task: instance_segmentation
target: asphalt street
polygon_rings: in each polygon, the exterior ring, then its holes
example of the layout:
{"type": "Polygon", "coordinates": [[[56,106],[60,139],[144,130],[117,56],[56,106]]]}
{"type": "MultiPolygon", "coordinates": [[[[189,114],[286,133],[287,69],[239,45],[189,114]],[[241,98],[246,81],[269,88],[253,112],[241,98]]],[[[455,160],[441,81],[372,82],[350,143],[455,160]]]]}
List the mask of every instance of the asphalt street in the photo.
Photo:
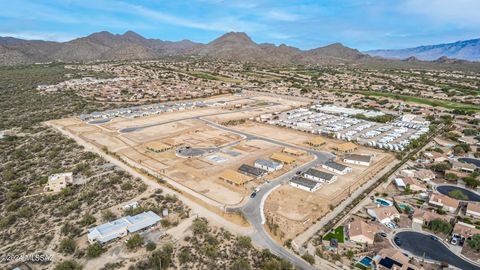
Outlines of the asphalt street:
{"type": "Polygon", "coordinates": [[[254,233],[252,236],[252,240],[257,244],[265,248],[268,248],[273,254],[286,259],[296,266],[301,269],[315,269],[314,267],[302,259],[291,253],[280,245],[275,242],[266,231],[264,227],[265,219],[264,221],[263,207],[263,203],[266,199],[271,191],[278,186],[286,183],[299,171],[304,171],[310,168],[326,162],[326,161],[336,158],[333,154],[317,151],[307,148],[300,147],[268,138],[259,136],[236,130],[223,126],[207,120],[204,120],[210,125],[220,129],[244,136],[248,140],[262,140],[287,147],[295,148],[307,151],[315,156],[315,159],[298,167],[294,170],[290,171],[267,183],[263,184],[255,197],[250,199],[243,207],[226,209],[229,211],[241,211],[254,229],[254,233]]]}
{"type": "Polygon", "coordinates": [[[315,156],[314,160],[300,166],[289,172],[284,174],[268,183],[263,184],[255,197],[250,199],[243,207],[226,209],[229,211],[241,211],[254,229],[254,233],[251,239],[258,245],[267,248],[274,254],[287,260],[300,269],[311,270],[316,269],[305,261],[287,250],[273,240],[266,231],[264,227],[265,219],[264,221],[263,204],[271,191],[276,187],[286,183],[299,171],[304,171],[308,169],[319,165],[335,158],[334,154],[316,151],[309,148],[301,147],[269,138],[251,134],[226,127],[205,119],[205,117],[228,114],[257,109],[258,108],[250,108],[228,112],[219,113],[208,115],[191,117],[143,126],[125,128],[119,131],[122,133],[134,132],[146,128],[191,119],[202,120],[211,126],[243,136],[247,140],[261,140],[287,147],[299,149],[306,151],[315,156]]]}
{"type": "Polygon", "coordinates": [[[468,197],[468,201],[480,202],[480,195],[477,193],[468,189],[461,187],[450,185],[438,185],[437,187],[436,185],[436,190],[442,194],[449,196],[449,193],[454,190],[458,190],[468,197]]]}
{"type": "Polygon", "coordinates": [[[433,240],[430,235],[412,231],[406,231],[400,232],[394,236],[399,238],[401,242],[399,248],[409,252],[417,257],[424,258],[428,260],[433,260],[441,262],[446,262],[450,264],[463,270],[467,270],[480,269],[479,267],[468,262],[459,257],[451,251],[442,243],[438,240],[433,240]]]}
{"type": "MultiPolygon", "coordinates": [[[[245,111],[249,111],[265,107],[273,106],[274,105],[278,105],[278,103],[272,103],[262,106],[258,106],[251,108],[240,109],[232,111],[216,113],[211,114],[207,115],[199,116],[188,117],[180,119],[176,119],[158,123],[147,125],[134,127],[130,127],[124,128],[119,130],[120,133],[128,133],[138,131],[143,129],[171,123],[186,120],[192,120],[199,119],[204,117],[208,117],[220,115],[231,114],[245,111]]],[[[232,100],[231,101],[242,99],[251,99],[249,98],[241,98],[232,100]]]]}

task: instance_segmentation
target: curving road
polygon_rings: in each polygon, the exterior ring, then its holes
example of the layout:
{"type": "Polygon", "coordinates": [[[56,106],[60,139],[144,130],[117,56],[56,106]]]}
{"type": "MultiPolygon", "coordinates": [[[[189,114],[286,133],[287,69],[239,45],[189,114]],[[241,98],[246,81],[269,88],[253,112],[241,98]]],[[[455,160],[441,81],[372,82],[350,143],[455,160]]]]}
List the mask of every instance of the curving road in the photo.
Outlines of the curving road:
{"type": "Polygon", "coordinates": [[[462,259],[462,258],[453,253],[447,246],[438,240],[432,240],[431,235],[413,231],[403,231],[394,235],[399,238],[401,242],[401,245],[396,247],[408,252],[417,257],[424,258],[428,260],[432,260],[440,262],[446,262],[453,266],[457,267],[461,269],[466,270],[480,269],[480,267],[462,259]]]}
{"type": "MultiPolygon", "coordinates": [[[[187,117],[179,119],[175,119],[167,121],[152,124],[140,126],[123,128],[118,131],[121,133],[127,133],[139,131],[143,129],[171,123],[176,122],[187,120],[196,120],[200,119],[204,117],[208,117],[221,115],[232,114],[240,112],[249,111],[261,108],[279,105],[279,103],[272,103],[274,102],[261,106],[258,106],[251,108],[240,109],[232,111],[222,112],[204,115],[198,116],[187,117]]],[[[245,98],[248,99],[252,99],[250,98],[245,98]]]]}
{"type": "Polygon", "coordinates": [[[467,163],[473,164],[478,168],[480,168],[480,159],[478,158],[465,157],[461,158],[458,158],[458,162],[459,161],[467,163]]]}
{"type": "MultiPolygon", "coordinates": [[[[261,247],[268,248],[273,254],[286,259],[298,268],[308,270],[314,270],[315,268],[305,261],[287,250],[273,240],[264,228],[265,220],[263,209],[264,203],[270,192],[283,184],[287,183],[295,175],[297,171],[304,171],[312,167],[317,166],[330,160],[335,159],[335,155],[329,153],[316,151],[309,148],[302,147],[268,138],[232,129],[227,127],[205,119],[205,117],[228,114],[257,109],[261,107],[255,107],[232,111],[200,116],[190,117],[182,119],[178,119],[165,122],[142,126],[125,128],[119,131],[121,133],[126,133],[138,131],[147,128],[185,120],[200,120],[216,128],[240,135],[247,140],[261,140],[287,147],[303,150],[313,155],[315,158],[299,167],[282,175],[271,181],[262,185],[261,189],[254,198],[249,198],[249,200],[244,206],[236,208],[227,208],[226,211],[241,211],[252,226],[254,230],[252,240],[261,247]]],[[[267,107],[272,105],[260,106],[267,107]]],[[[330,268],[334,267],[332,264],[330,268]]]]}
{"type": "Polygon", "coordinates": [[[314,159],[272,180],[268,183],[263,184],[255,197],[250,199],[244,206],[236,208],[230,208],[226,211],[241,211],[252,226],[254,230],[252,240],[259,245],[270,250],[273,254],[286,259],[299,268],[308,270],[315,268],[299,257],[291,253],[273,240],[264,228],[265,220],[263,209],[264,203],[271,191],[280,186],[287,183],[295,175],[297,171],[304,171],[308,169],[319,165],[336,157],[332,154],[318,151],[286,143],[269,138],[251,134],[226,127],[204,119],[200,119],[208,124],[217,128],[243,136],[248,140],[261,140],[288,147],[304,150],[315,156],[314,159]]]}

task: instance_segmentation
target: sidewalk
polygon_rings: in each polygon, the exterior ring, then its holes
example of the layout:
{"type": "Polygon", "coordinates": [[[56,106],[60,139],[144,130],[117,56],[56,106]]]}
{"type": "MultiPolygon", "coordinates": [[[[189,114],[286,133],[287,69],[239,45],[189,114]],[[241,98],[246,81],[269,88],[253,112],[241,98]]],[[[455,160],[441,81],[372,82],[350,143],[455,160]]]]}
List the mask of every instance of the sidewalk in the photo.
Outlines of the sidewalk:
{"type": "Polygon", "coordinates": [[[378,173],[371,179],[359,188],[353,192],[350,196],[338,205],[334,210],[330,212],[319,221],[305,231],[294,239],[293,241],[296,246],[300,247],[306,242],[321,229],[331,220],[337,216],[349,205],[359,196],[366,190],[374,184],[387,172],[394,166],[396,165],[398,161],[396,162],[394,161],[378,173]]]}

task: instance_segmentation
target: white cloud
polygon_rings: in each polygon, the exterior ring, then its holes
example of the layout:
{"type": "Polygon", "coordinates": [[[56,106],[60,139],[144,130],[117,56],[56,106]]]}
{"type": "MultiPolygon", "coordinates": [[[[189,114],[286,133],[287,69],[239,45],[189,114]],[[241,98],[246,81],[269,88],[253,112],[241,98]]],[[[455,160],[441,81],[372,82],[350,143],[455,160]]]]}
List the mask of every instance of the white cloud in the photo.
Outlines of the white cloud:
{"type": "Polygon", "coordinates": [[[275,39],[282,40],[289,40],[294,37],[294,36],[286,34],[281,33],[277,33],[273,32],[272,33],[268,33],[268,37],[275,39]]]}
{"type": "Polygon", "coordinates": [[[73,35],[62,33],[56,33],[48,32],[50,33],[36,32],[0,32],[0,36],[3,37],[11,37],[28,40],[42,40],[55,41],[62,42],[71,40],[78,37],[73,35]]]}
{"type": "Polygon", "coordinates": [[[108,12],[121,13],[139,17],[178,26],[209,31],[222,31],[220,32],[237,31],[254,32],[266,28],[262,25],[254,22],[246,21],[234,16],[219,17],[207,20],[197,20],[174,15],[141,5],[137,4],[132,4],[120,1],[110,1],[102,1],[91,3],[76,2],[76,4],[86,8],[95,9],[108,12]]]}
{"type": "Polygon", "coordinates": [[[475,27],[480,27],[480,1],[476,0],[407,0],[398,7],[402,13],[420,15],[437,23],[453,25],[457,25],[475,27]]]}
{"type": "Polygon", "coordinates": [[[228,17],[220,18],[215,21],[197,21],[186,19],[176,16],[165,13],[138,5],[133,5],[125,3],[121,3],[124,5],[131,11],[136,15],[147,17],[156,20],[175,25],[197,29],[215,31],[249,31],[254,29],[251,24],[238,20],[233,17],[228,17]]]}
{"type": "Polygon", "coordinates": [[[290,22],[297,21],[300,17],[296,14],[280,10],[270,10],[266,12],[265,16],[268,18],[281,21],[285,21],[290,22]]]}

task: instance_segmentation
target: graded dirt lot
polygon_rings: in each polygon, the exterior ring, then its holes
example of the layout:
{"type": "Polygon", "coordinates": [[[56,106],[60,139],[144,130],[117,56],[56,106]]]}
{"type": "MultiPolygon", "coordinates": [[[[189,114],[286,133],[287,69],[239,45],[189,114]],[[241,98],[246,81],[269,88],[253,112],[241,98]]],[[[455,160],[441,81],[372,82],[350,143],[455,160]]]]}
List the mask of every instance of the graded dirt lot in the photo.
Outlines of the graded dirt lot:
{"type": "MultiPolygon", "coordinates": [[[[296,145],[303,147],[309,147],[306,143],[311,139],[319,136],[310,133],[302,132],[289,128],[285,128],[261,123],[252,121],[249,121],[244,124],[234,126],[233,128],[253,134],[278,140],[284,142],[296,145]]],[[[338,144],[343,143],[340,141],[322,137],[326,142],[326,144],[315,149],[322,151],[329,151],[330,148],[332,148],[338,144]]]]}
{"type": "Polygon", "coordinates": [[[285,104],[278,103],[278,99],[270,97],[260,98],[243,98],[236,96],[215,98],[219,103],[219,107],[214,107],[172,112],[167,112],[157,115],[130,119],[119,117],[103,124],[92,124],[73,118],[56,120],[52,122],[100,149],[113,153],[133,166],[172,180],[195,192],[221,205],[234,205],[242,202],[256,186],[291,169],[312,159],[314,157],[306,154],[297,158],[297,163],[260,179],[255,179],[242,186],[235,186],[220,179],[220,175],[229,169],[235,171],[243,164],[253,165],[256,159],[268,159],[274,152],[282,152],[285,147],[261,140],[247,140],[243,136],[214,127],[196,117],[217,114],[219,116],[209,116],[215,120],[234,119],[240,119],[257,116],[262,113],[288,109],[301,103],[295,101],[291,102],[284,100],[285,104]],[[194,152],[198,149],[204,154],[189,157],[178,155],[178,150],[189,146],[194,152]],[[144,127],[132,132],[122,133],[123,128],[144,127]],[[242,108],[235,107],[239,103],[242,108]]]}
{"type": "MultiPolygon", "coordinates": [[[[393,155],[383,151],[360,146],[353,153],[373,156],[372,164],[369,167],[365,166],[346,164],[341,161],[343,154],[336,153],[337,157],[336,162],[346,165],[352,168],[352,172],[345,175],[337,175],[337,180],[329,184],[323,184],[320,189],[312,193],[288,185],[284,185],[274,191],[267,199],[265,205],[265,209],[267,220],[279,226],[276,230],[278,239],[284,240],[293,238],[310,226],[317,220],[329,212],[331,207],[335,206],[349,196],[349,194],[362,185],[394,159],[393,155]]],[[[320,136],[285,128],[253,122],[246,122],[245,124],[234,126],[233,128],[261,136],[275,139],[284,142],[304,147],[310,147],[305,143],[315,137],[320,136]]],[[[315,148],[321,151],[334,152],[337,145],[345,142],[337,140],[322,137],[326,143],[322,146],[315,148]]],[[[327,171],[319,166],[318,170],[327,171]]]]}

